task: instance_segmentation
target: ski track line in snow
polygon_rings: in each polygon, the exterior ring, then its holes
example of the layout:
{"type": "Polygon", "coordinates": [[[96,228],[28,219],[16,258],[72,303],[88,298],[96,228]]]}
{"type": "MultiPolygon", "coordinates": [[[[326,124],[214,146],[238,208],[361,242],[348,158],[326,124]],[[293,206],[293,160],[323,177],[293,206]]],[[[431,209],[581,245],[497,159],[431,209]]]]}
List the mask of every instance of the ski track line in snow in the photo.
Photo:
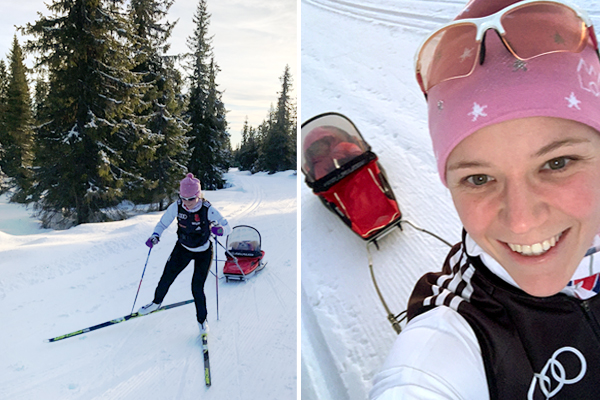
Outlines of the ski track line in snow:
{"type": "Polygon", "coordinates": [[[334,12],[347,16],[370,21],[376,21],[388,24],[426,30],[431,30],[435,27],[448,22],[448,18],[442,17],[429,16],[423,14],[398,11],[392,9],[373,6],[339,0],[302,0],[306,3],[334,12]]]}
{"type": "MultiPolygon", "coordinates": [[[[189,393],[188,384],[190,382],[198,382],[198,373],[203,373],[204,366],[203,361],[202,345],[201,336],[199,335],[189,341],[191,344],[191,349],[198,349],[198,352],[192,351],[188,351],[188,355],[185,359],[185,364],[181,373],[180,376],[179,390],[175,399],[184,399],[186,393],[189,393]],[[196,364],[197,368],[196,375],[193,375],[189,378],[187,378],[188,373],[194,374],[193,362],[189,362],[191,358],[196,358],[196,364]],[[190,369],[190,364],[193,367],[190,369]],[[202,369],[200,372],[200,366],[202,369]]],[[[209,352],[210,350],[210,340],[209,342],[209,352]]]]}
{"type": "MultiPolygon", "coordinates": [[[[47,388],[54,384],[63,380],[70,375],[72,371],[81,368],[87,368],[89,361],[82,357],[69,360],[69,363],[65,363],[50,370],[41,372],[29,371],[27,375],[19,377],[10,381],[10,385],[4,387],[0,394],[0,399],[23,400],[30,400],[31,393],[36,392],[34,388],[47,388]]],[[[27,370],[26,366],[23,370],[27,370]]]]}
{"type": "MultiPolygon", "coordinates": [[[[174,347],[167,357],[169,368],[165,370],[163,362],[161,371],[164,381],[172,382],[179,381],[179,385],[173,385],[174,388],[178,387],[177,395],[172,398],[181,400],[197,397],[195,396],[190,396],[190,393],[198,394],[197,386],[204,386],[204,380],[202,379],[204,372],[203,356],[201,339],[201,335],[192,336],[186,341],[184,346],[180,346],[174,347]],[[197,367],[194,372],[194,365],[197,367]],[[192,375],[188,377],[189,372],[192,375]]],[[[212,366],[214,371],[215,362],[212,366]]]]}
{"type": "MultiPolygon", "coordinates": [[[[234,341],[235,343],[235,347],[236,365],[242,365],[241,362],[239,343],[240,333],[240,321],[237,321],[234,341]]],[[[236,387],[241,388],[242,385],[240,371],[238,368],[235,375],[236,383],[236,387]]],[[[238,399],[241,399],[242,393],[240,388],[237,393],[238,399]]]]}
{"type": "MultiPolygon", "coordinates": [[[[283,310],[287,310],[287,305],[285,301],[280,294],[277,289],[277,282],[275,282],[275,276],[280,282],[284,282],[278,277],[271,270],[267,271],[263,271],[260,272],[268,272],[268,274],[265,274],[265,277],[268,278],[269,285],[276,297],[283,310]]],[[[293,291],[284,283],[285,288],[291,292],[296,293],[293,291]]],[[[288,265],[290,264],[290,260],[288,259],[284,261],[288,265]]],[[[280,266],[283,263],[279,263],[280,266]]]]}
{"type": "MultiPolygon", "coordinates": [[[[140,319],[135,326],[130,327],[118,344],[107,349],[100,365],[108,365],[101,373],[107,375],[105,381],[120,382],[115,386],[99,395],[93,400],[100,400],[152,398],[149,394],[154,392],[155,383],[161,381],[154,378],[161,375],[165,380],[174,373],[177,378],[184,379],[189,363],[189,358],[195,356],[194,351],[189,351],[190,344],[195,338],[188,339],[182,346],[171,342],[171,346],[160,351],[155,347],[151,347],[140,357],[134,357],[130,360],[126,359],[116,366],[110,364],[109,360],[122,359],[121,355],[131,351],[131,342],[135,348],[136,345],[144,346],[146,341],[152,342],[154,337],[158,337],[161,331],[169,330],[173,319],[178,319],[173,315],[154,315],[155,322],[151,323],[140,319]],[[143,335],[139,335],[140,329],[151,327],[143,335]],[[137,337],[144,337],[144,343],[138,343],[137,337]],[[183,361],[184,372],[181,371],[183,361]],[[136,371],[143,367],[143,371],[136,371]],[[123,376],[128,378],[122,380],[123,376]]],[[[185,387],[185,382],[179,382],[179,392],[185,387]]],[[[186,397],[179,396],[173,398],[182,399],[186,397]]],[[[90,392],[82,400],[89,398],[90,392]]]]}
{"type": "Polygon", "coordinates": [[[128,397],[141,389],[149,381],[155,380],[156,377],[160,375],[160,369],[158,365],[155,365],[154,367],[144,370],[141,372],[132,376],[128,379],[121,382],[114,387],[109,389],[99,396],[94,397],[92,400],[121,400],[130,398],[134,398],[136,396],[128,397]]]}
{"type": "MultiPolygon", "coordinates": [[[[118,237],[104,242],[98,241],[92,242],[91,246],[84,246],[77,251],[61,257],[55,258],[53,253],[48,261],[38,264],[24,271],[16,273],[14,277],[11,278],[12,282],[11,286],[5,287],[4,282],[0,282],[0,298],[5,297],[7,293],[17,290],[25,285],[39,284],[54,279],[80,271],[82,267],[89,267],[90,264],[88,260],[103,260],[108,253],[112,257],[118,254],[128,254],[133,248],[131,242],[122,240],[122,237],[118,237]]],[[[95,279],[97,275],[88,277],[89,283],[95,279]]],[[[130,259],[123,259],[123,264],[130,261],[130,259]]]]}
{"type": "Polygon", "coordinates": [[[229,216],[227,218],[231,220],[239,219],[244,216],[249,215],[254,211],[260,207],[264,196],[264,192],[258,183],[254,183],[255,179],[251,180],[245,180],[243,175],[237,175],[236,178],[236,182],[241,186],[244,191],[252,193],[252,199],[250,203],[245,206],[240,210],[233,213],[229,216]]]}
{"type": "Polygon", "coordinates": [[[313,308],[303,288],[301,288],[301,312],[302,326],[304,331],[302,337],[302,348],[306,345],[307,352],[317,353],[307,358],[305,353],[302,353],[302,364],[306,365],[306,369],[310,372],[308,376],[303,376],[303,381],[318,381],[310,385],[318,391],[320,388],[327,391],[327,393],[318,392],[316,399],[323,400],[351,400],[346,387],[341,377],[338,373],[338,368],[336,362],[318,321],[313,308]],[[312,362],[315,358],[318,362],[312,362]]]}
{"type": "MultiPolygon", "coordinates": [[[[260,314],[258,304],[258,300],[256,294],[256,285],[252,285],[252,294],[253,296],[257,320],[260,320],[260,314]]],[[[262,270],[261,272],[263,272],[262,270]]]]}

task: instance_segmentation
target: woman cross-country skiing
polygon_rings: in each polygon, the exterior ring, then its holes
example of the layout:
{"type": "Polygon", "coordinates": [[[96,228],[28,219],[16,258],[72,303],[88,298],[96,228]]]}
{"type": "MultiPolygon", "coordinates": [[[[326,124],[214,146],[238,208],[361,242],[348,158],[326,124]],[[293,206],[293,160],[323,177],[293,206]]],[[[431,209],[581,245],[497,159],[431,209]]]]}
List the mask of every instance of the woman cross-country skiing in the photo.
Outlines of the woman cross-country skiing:
{"type": "Polygon", "coordinates": [[[374,400],[413,399],[579,399],[600,400],[600,199],[600,68],[598,42],[588,15],[560,0],[471,0],[456,20],[431,34],[417,53],[416,73],[428,105],[429,128],[441,180],[447,186],[464,228],[461,242],[454,246],[440,271],[427,274],[418,281],[408,302],[408,323],[398,337],[382,371],[376,375],[370,397],[374,400]]]}
{"type": "Polygon", "coordinates": [[[186,268],[190,261],[194,260],[194,271],[191,284],[196,310],[200,333],[208,333],[206,301],[204,290],[204,285],[210,269],[213,252],[212,244],[209,239],[211,232],[218,236],[229,235],[231,228],[226,220],[215,207],[202,197],[200,181],[190,173],[180,182],[180,199],[169,206],[157,224],[151,237],[146,241],[146,245],[151,248],[158,243],[161,234],[176,218],[178,223],[177,233],[178,239],[165,267],[155,292],[153,302],[141,307],[138,312],[143,315],[147,314],[159,308],[169,288],[179,274],[186,268]]]}

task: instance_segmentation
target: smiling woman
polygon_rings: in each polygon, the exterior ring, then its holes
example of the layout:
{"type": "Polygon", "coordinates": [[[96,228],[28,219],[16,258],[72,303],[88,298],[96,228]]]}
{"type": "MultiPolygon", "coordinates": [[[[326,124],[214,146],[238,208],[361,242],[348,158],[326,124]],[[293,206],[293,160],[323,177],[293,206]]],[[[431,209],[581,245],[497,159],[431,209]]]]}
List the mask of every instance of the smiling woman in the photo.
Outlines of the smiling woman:
{"type": "Polygon", "coordinates": [[[600,263],[594,255],[600,241],[600,97],[600,54],[592,25],[585,13],[557,0],[471,0],[457,20],[435,31],[417,52],[416,75],[428,102],[430,132],[442,182],[448,187],[464,229],[462,242],[453,247],[440,273],[426,274],[417,284],[409,301],[407,326],[399,336],[384,368],[375,378],[371,399],[547,399],[558,395],[562,398],[595,399],[600,397],[597,377],[600,372],[600,263]]]}
{"type": "Polygon", "coordinates": [[[552,296],[566,286],[600,228],[600,135],[593,128],[575,121],[548,117],[531,117],[508,121],[484,127],[458,144],[448,158],[447,179],[455,206],[467,232],[482,249],[500,263],[523,291],[536,296],[552,296]]]}

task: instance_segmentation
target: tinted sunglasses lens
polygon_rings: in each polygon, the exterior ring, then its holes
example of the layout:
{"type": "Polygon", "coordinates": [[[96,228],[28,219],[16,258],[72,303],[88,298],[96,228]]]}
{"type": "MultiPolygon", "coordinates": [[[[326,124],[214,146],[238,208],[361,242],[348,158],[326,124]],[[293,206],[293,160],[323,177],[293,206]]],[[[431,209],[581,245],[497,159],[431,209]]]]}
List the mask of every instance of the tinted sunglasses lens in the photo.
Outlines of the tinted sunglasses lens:
{"type": "Polygon", "coordinates": [[[181,199],[187,201],[191,201],[197,198],[195,197],[197,196],[189,197],[182,197],[180,196],[181,199]]]}
{"type": "Polygon", "coordinates": [[[476,40],[477,26],[470,24],[463,24],[459,25],[453,25],[439,31],[429,38],[422,47],[417,62],[417,68],[421,76],[423,89],[427,92],[432,87],[444,81],[455,78],[467,76],[472,72],[476,64],[477,56],[479,52],[479,45],[476,40]]]}
{"type": "Polygon", "coordinates": [[[506,32],[504,37],[515,54],[522,59],[529,59],[544,54],[556,52],[578,52],[584,49],[588,36],[585,24],[575,11],[564,5],[543,2],[526,5],[515,9],[502,16],[501,22],[506,32]]]}

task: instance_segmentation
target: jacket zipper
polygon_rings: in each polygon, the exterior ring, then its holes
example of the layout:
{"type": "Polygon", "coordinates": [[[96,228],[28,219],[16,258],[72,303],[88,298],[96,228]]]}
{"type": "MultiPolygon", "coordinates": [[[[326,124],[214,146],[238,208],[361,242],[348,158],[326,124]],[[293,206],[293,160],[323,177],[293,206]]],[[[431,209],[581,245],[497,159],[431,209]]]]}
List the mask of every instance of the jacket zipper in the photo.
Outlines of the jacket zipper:
{"type": "Polygon", "coordinates": [[[582,308],[587,319],[590,325],[598,340],[600,341],[600,324],[595,316],[592,311],[589,304],[589,300],[585,300],[581,302],[581,304],[582,308]]]}

